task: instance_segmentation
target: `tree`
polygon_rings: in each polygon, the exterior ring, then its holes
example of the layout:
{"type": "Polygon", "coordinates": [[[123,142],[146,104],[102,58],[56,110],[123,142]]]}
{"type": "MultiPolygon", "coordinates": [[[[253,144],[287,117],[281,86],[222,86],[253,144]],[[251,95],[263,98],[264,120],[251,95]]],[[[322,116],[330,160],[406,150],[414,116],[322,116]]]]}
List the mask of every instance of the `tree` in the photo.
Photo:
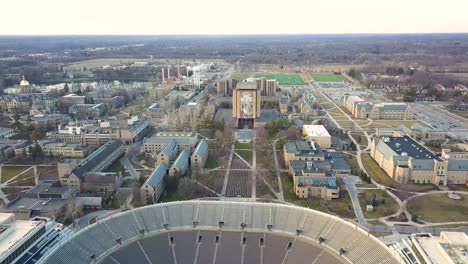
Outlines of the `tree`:
{"type": "Polygon", "coordinates": [[[31,141],[35,141],[39,140],[44,137],[44,133],[43,131],[38,129],[34,129],[32,132],[30,137],[31,141]]]}
{"type": "Polygon", "coordinates": [[[74,220],[80,217],[83,213],[83,205],[74,198],[75,199],[72,199],[68,202],[66,207],[64,210],[63,221],[65,222],[70,223],[74,222],[74,220]]]}
{"type": "Polygon", "coordinates": [[[65,94],[68,94],[70,91],[69,85],[67,84],[65,84],[64,89],[63,89],[65,94]]]}
{"type": "Polygon", "coordinates": [[[28,148],[28,152],[30,156],[31,156],[34,161],[36,157],[36,153],[35,150],[31,144],[28,148]]]}
{"type": "Polygon", "coordinates": [[[42,148],[38,143],[37,140],[34,147],[34,150],[36,157],[43,157],[44,154],[42,148]]]}
{"type": "Polygon", "coordinates": [[[92,97],[86,96],[85,99],[85,104],[94,104],[94,98],[92,97]]]}

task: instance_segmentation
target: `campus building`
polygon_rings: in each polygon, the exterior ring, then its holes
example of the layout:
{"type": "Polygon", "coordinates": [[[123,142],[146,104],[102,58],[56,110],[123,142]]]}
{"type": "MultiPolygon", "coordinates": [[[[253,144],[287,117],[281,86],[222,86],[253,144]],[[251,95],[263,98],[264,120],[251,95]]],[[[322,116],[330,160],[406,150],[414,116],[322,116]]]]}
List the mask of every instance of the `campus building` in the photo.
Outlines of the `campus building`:
{"type": "Polygon", "coordinates": [[[182,150],[176,159],[173,163],[169,170],[169,176],[173,177],[174,176],[179,176],[177,177],[183,176],[187,173],[189,166],[189,160],[190,154],[186,150],[182,150]]]}
{"type": "MultiPolygon", "coordinates": [[[[91,149],[87,146],[82,144],[78,144],[58,142],[53,142],[49,140],[38,140],[37,143],[41,147],[44,154],[46,155],[50,155],[69,158],[84,158],[90,153],[91,149]]],[[[34,148],[36,143],[32,143],[34,144],[20,148],[15,149],[15,155],[20,156],[24,154],[24,153],[28,153],[30,147],[34,148]]]]}
{"type": "Polygon", "coordinates": [[[217,95],[220,96],[225,97],[234,95],[233,94],[233,90],[234,90],[236,86],[238,81],[234,79],[224,79],[226,80],[221,80],[216,83],[217,95]]]}
{"type": "Polygon", "coordinates": [[[169,167],[171,162],[172,161],[176,158],[178,151],[177,143],[176,143],[175,139],[170,139],[168,143],[164,148],[163,150],[159,152],[156,156],[156,164],[164,164],[169,167]]]}
{"type": "Polygon", "coordinates": [[[294,191],[297,197],[304,199],[313,196],[328,200],[338,198],[339,196],[339,189],[336,183],[336,176],[341,175],[349,175],[350,171],[350,166],[340,152],[332,151],[323,151],[315,142],[299,141],[287,142],[284,147],[284,155],[286,164],[289,172],[293,179],[294,191]]]}
{"type": "Polygon", "coordinates": [[[409,128],[402,125],[396,128],[389,127],[381,128],[375,128],[376,136],[381,137],[386,136],[390,136],[407,135],[417,140],[425,141],[440,140],[444,140],[447,132],[440,130],[442,129],[433,128],[422,126],[418,124],[414,124],[409,128]]]}
{"type": "Polygon", "coordinates": [[[127,144],[131,144],[139,141],[145,137],[151,130],[151,126],[149,118],[140,116],[133,116],[125,122],[121,121],[115,121],[111,120],[107,121],[92,122],[81,125],[75,125],[59,126],[57,132],[48,133],[48,138],[56,141],[69,143],[84,144],[93,147],[97,147],[109,141],[118,139],[127,144]]]}
{"type": "Polygon", "coordinates": [[[307,142],[314,142],[323,148],[330,148],[331,146],[331,136],[323,125],[303,125],[302,132],[307,142]]]}
{"type": "Polygon", "coordinates": [[[160,163],[155,169],[150,176],[140,188],[140,193],[142,204],[145,205],[152,204],[158,201],[165,188],[164,178],[166,177],[167,173],[167,167],[164,163],[160,163]]]}
{"type": "MultiPolygon", "coordinates": [[[[78,162],[74,160],[68,160],[58,164],[59,178],[62,186],[66,186],[71,187],[78,191],[83,192],[91,191],[88,187],[92,187],[95,192],[93,185],[94,184],[98,185],[107,184],[106,186],[116,186],[116,188],[120,186],[121,179],[121,175],[111,174],[106,173],[102,174],[89,174],[92,172],[101,172],[109,167],[124,154],[125,151],[123,142],[119,140],[107,142],[84,159],[78,162]]],[[[107,191],[112,188],[106,187],[99,191],[107,191]]]]}
{"type": "Polygon", "coordinates": [[[440,232],[440,236],[436,237],[429,233],[419,233],[410,235],[395,243],[390,246],[391,251],[392,250],[403,259],[407,260],[406,263],[415,264],[423,263],[432,264],[444,263],[451,264],[467,263],[468,259],[467,255],[468,241],[468,236],[463,232],[448,232],[444,231],[440,232]]]}
{"type": "Polygon", "coordinates": [[[193,152],[192,156],[191,157],[191,161],[192,173],[197,172],[203,172],[206,162],[208,158],[208,142],[206,139],[202,139],[197,146],[193,152]]]}
{"type": "Polygon", "coordinates": [[[420,183],[431,183],[436,185],[459,184],[466,184],[468,181],[468,160],[463,153],[455,154],[453,159],[449,150],[444,149],[441,156],[437,155],[430,150],[420,144],[412,138],[408,136],[397,136],[395,137],[384,137],[381,139],[377,138],[372,140],[370,155],[387,174],[390,178],[399,183],[405,184],[409,182],[420,183]]]}
{"type": "Polygon", "coordinates": [[[413,119],[413,115],[412,108],[408,104],[404,103],[385,103],[375,104],[368,102],[357,96],[345,95],[343,98],[343,105],[347,110],[351,112],[352,116],[359,119],[388,120],[409,120],[413,119]]]}
{"type": "Polygon", "coordinates": [[[158,132],[154,136],[145,139],[143,145],[145,153],[152,154],[161,152],[170,142],[175,141],[179,153],[183,148],[191,153],[196,146],[198,142],[198,132],[158,132]]]}

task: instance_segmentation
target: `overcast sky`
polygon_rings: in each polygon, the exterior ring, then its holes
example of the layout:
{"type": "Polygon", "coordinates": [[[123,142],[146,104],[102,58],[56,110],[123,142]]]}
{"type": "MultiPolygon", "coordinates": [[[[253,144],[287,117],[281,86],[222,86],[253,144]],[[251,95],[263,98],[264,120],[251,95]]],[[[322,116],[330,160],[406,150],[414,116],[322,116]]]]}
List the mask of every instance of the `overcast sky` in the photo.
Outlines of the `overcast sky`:
{"type": "Polygon", "coordinates": [[[325,33],[423,33],[446,32],[468,32],[468,0],[309,0],[132,0],[0,0],[0,34],[8,35],[87,34],[215,34],[226,34],[325,33]]]}

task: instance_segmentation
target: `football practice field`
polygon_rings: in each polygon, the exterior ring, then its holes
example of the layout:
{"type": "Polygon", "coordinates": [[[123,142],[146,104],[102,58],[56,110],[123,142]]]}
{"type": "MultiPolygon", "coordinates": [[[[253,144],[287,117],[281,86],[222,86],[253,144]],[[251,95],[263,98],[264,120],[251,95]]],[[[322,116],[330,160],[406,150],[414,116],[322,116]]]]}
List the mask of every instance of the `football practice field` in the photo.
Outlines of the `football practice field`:
{"type": "Polygon", "coordinates": [[[311,74],[311,75],[314,80],[314,81],[321,82],[336,82],[343,81],[343,77],[341,75],[337,75],[330,73],[319,73],[315,74],[311,74]]]}
{"type": "Polygon", "coordinates": [[[259,74],[255,75],[255,78],[259,78],[263,77],[267,79],[274,79],[278,81],[280,85],[301,85],[305,84],[305,83],[300,75],[292,74],[291,75],[287,74],[259,74]]]}

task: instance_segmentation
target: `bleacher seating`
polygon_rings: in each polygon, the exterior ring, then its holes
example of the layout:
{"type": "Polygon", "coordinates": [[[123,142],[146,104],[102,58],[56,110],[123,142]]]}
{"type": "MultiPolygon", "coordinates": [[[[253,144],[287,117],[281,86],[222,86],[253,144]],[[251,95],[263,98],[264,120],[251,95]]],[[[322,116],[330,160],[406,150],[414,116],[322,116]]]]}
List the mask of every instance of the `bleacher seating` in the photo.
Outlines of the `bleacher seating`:
{"type": "Polygon", "coordinates": [[[153,205],[135,209],[111,216],[78,232],[67,241],[54,248],[40,263],[74,264],[91,263],[115,263],[114,259],[124,264],[134,254],[136,259],[148,258],[175,264],[178,259],[184,263],[191,259],[197,259],[197,263],[212,263],[215,257],[217,263],[239,263],[242,257],[245,263],[257,263],[260,255],[265,263],[300,263],[305,255],[308,263],[383,263],[396,264],[401,262],[383,243],[356,225],[318,211],[283,204],[267,203],[212,201],[185,201],[153,205]],[[139,232],[143,228],[145,232],[139,232]]]}

